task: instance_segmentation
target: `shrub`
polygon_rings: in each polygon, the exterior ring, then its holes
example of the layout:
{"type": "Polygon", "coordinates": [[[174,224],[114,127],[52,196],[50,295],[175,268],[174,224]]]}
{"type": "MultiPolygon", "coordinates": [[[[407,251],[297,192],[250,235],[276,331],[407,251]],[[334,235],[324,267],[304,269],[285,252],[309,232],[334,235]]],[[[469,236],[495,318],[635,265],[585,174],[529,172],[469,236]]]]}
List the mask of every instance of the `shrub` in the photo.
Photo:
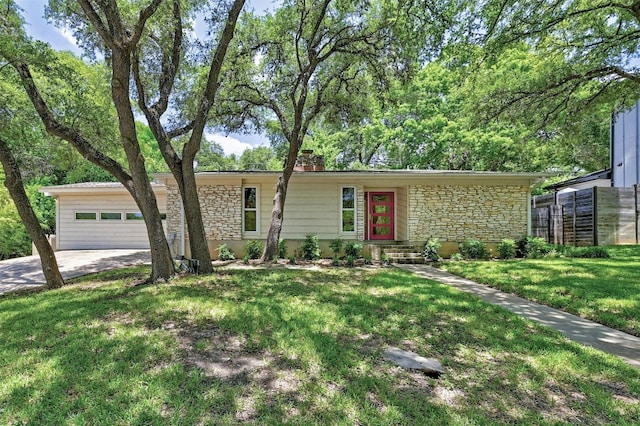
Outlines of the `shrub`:
{"type": "Polygon", "coordinates": [[[529,236],[525,236],[516,241],[516,254],[518,257],[529,258],[538,258],[543,257],[549,253],[553,248],[542,239],[543,238],[529,236]]]}
{"type": "Polygon", "coordinates": [[[331,265],[334,266],[338,266],[340,265],[340,261],[338,257],[336,256],[332,258],[332,260],[331,265]]]}
{"type": "Polygon", "coordinates": [[[227,245],[228,244],[223,244],[218,247],[219,257],[219,259],[223,261],[231,260],[235,260],[235,256],[233,252],[227,245]]]}
{"type": "Polygon", "coordinates": [[[339,254],[342,249],[343,243],[344,242],[340,239],[336,238],[337,239],[332,239],[329,243],[329,247],[333,253],[334,257],[338,257],[339,254]]]}
{"type": "Polygon", "coordinates": [[[390,259],[387,254],[382,254],[380,258],[380,263],[381,261],[382,265],[387,266],[391,264],[390,259]]]}
{"type": "Polygon", "coordinates": [[[459,244],[459,250],[461,255],[466,259],[485,259],[488,257],[489,253],[485,244],[477,239],[467,239],[459,244]]]}
{"type": "Polygon", "coordinates": [[[296,264],[296,258],[293,254],[292,256],[289,256],[289,264],[294,265],[296,264]]]}
{"type": "Polygon", "coordinates": [[[500,259],[510,259],[516,257],[516,244],[515,240],[511,239],[504,239],[497,245],[497,249],[500,259]]]}
{"type": "Polygon", "coordinates": [[[454,253],[450,256],[450,260],[453,261],[460,261],[464,260],[464,257],[459,253],[454,253]]]}
{"type": "Polygon", "coordinates": [[[346,255],[345,257],[345,261],[347,266],[352,267],[355,265],[355,257],[351,255],[346,255]]]}
{"type": "Polygon", "coordinates": [[[301,246],[302,253],[302,257],[307,260],[316,260],[320,258],[321,250],[320,251],[318,236],[315,234],[307,234],[304,241],[301,246]]]}
{"type": "Polygon", "coordinates": [[[359,243],[353,242],[348,242],[345,246],[344,250],[346,258],[347,257],[351,257],[355,259],[362,257],[362,253],[363,245],[359,243]]]}
{"type": "Polygon", "coordinates": [[[429,238],[426,242],[423,249],[422,254],[423,258],[426,260],[436,261],[440,260],[439,251],[441,244],[437,238],[429,238]]]}
{"type": "Polygon", "coordinates": [[[245,264],[249,264],[250,259],[249,255],[245,255],[243,258],[243,263],[245,264]]]}
{"type": "Polygon", "coordinates": [[[263,245],[262,241],[252,240],[246,243],[245,252],[246,256],[250,259],[259,259],[262,255],[263,249],[263,245]]]}
{"type": "Polygon", "coordinates": [[[30,254],[31,252],[31,241],[26,229],[19,218],[7,217],[0,217],[0,260],[8,258],[18,257],[30,254]]]}
{"type": "Polygon", "coordinates": [[[287,244],[285,239],[280,239],[278,245],[278,257],[282,259],[286,258],[287,256],[287,244]]]}

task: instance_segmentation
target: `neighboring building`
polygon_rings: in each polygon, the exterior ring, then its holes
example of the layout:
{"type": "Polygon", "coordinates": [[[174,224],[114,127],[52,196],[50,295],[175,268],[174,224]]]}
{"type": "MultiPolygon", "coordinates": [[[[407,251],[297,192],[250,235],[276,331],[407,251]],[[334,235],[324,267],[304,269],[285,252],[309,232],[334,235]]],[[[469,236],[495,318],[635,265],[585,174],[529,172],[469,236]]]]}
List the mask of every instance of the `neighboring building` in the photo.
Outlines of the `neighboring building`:
{"type": "MultiPolygon", "coordinates": [[[[530,187],[542,177],[537,173],[512,173],[408,170],[378,171],[322,171],[322,165],[316,155],[314,171],[296,171],[291,178],[287,194],[281,238],[287,239],[290,252],[309,234],[317,234],[327,255],[329,240],[336,238],[373,244],[422,243],[430,237],[441,239],[444,252],[455,250],[458,242],[468,238],[476,238],[488,243],[496,243],[505,238],[518,238],[528,233],[530,187]]],[[[57,198],[57,249],[123,248],[148,247],[144,225],[130,196],[120,184],[80,184],[44,188],[40,190],[57,198]]],[[[231,172],[199,172],[196,176],[206,234],[212,256],[217,257],[217,247],[224,242],[238,254],[243,253],[245,241],[266,239],[279,172],[257,171],[235,171],[231,172]]],[[[161,212],[166,212],[166,231],[173,254],[188,256],[188,236],[178,189],[172,174],[155,174],[155,188],[161,212]]]]}
{"type": "MultiPolygon", "coordinates": [[[[59,250],[121,248],[149,248],[149,242],[144,222],[137,206],[132,197],[120,183],[98,183],[94,182],[45,187],[39,190],[46,195],[54,197],[56,201],[56,235],[54,249],[59,250]]],[[[166,186],[154,184],[153,188],[162,214],[166,212],[166,186]]]]}
{"type": "Polygon", "coordinates": [[[558,193],[561,193],[596,187],[612,187],[611,173],[610,169],[606,169],[594,172],[546,186],[544,186],[544,189],[558,193]]]}
{"type": "Polygon", "coordinates": [[[612,176],[612,187],[628,188],[634,185],[640,184],[640,100],[634,107],[627,111],[619,113],[612,119],[610,153],[612,176]]]}

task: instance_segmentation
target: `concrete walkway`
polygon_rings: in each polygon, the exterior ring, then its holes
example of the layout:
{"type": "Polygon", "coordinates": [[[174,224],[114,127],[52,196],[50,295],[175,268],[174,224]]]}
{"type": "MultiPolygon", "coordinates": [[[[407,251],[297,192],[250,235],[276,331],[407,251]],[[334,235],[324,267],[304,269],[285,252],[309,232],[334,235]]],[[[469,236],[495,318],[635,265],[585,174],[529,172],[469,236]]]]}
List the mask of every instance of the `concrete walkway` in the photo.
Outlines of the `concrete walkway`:
{"type": "Polygon", "coordinates": [[[449,285],[466,292],[474,294],[488,302],[505,308],[517,314],[557,330],[570,339],[575,341],[621,357],[631,365],[640,368],[640,338],[628,334],[550,307],[532,302],[509,293],[505,293],[487,286],[465,279],[427,265],[396,265],[402,268],[413,272],[420,276],[449,285]]]}
{"type": "MultiPolygon", "coordinates": [[[[56,252],[56,258],[63,278],[68,279],[92,273],[143,263],[150,263],[151,257],[149,250],[133,249],[129,250],[123,249],[121,250],[73,250],[56,252]]],[[[12,291],[41,287],[45,281],[38,255],[0,261],[0,294],[12,291]]]]}

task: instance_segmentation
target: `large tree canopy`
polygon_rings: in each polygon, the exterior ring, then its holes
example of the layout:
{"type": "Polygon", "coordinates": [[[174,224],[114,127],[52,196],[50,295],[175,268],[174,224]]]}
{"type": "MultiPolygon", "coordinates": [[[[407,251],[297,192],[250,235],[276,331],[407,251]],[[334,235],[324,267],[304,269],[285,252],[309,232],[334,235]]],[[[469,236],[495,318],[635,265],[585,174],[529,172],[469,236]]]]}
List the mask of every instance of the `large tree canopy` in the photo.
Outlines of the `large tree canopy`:
{"type": "Polygon", "coordinates": [[[520,79],[519,84],[503,87],[488,96],[493,115],[512,110],[522,115],[524,111],[536,111],[528,117],[544,124],[560,119],[564,122],[570,122],[586,108],[608,103],[611,112],[633,103],[638,97],[640,86],[640,69],[638,65],[640,42],[640,2],[634,1],[613,2],[604,0],[537,0],[524,2],[512,0],[489,0],[480,4],[484,21],[485,61],[500,60],[504,54],[512,56],[514,46],[522,51],[522,45],[527,46],[530,54],[538,57],[538,62],[545,66],[538,68],[536,78],[520,79]]]}
{"type": "Polygon", "coordinates": [[[357,108],[366,96],[360,90],[364,87],[358,83],[367,70],[377,70],[381,75],[387,71],[389,47],[388,29],[392,24],[390,4],[379,2],[338,1],[326,0],[309,2],[293,0],[284,2],[274,13],[262,17],[246,14],[242,23],[233,60],[229,67],[225,87],[227,101],[221,110],[228,117],[227,122],[244,124],[245,120],[253,120],[257,127],[268,121],[284,143],[285,151],[283,172],[278,181],[263,260],[271,260],[276,258],[288,184],[297,156],[312,125],[323,115],[333,111],[357,108]]]}

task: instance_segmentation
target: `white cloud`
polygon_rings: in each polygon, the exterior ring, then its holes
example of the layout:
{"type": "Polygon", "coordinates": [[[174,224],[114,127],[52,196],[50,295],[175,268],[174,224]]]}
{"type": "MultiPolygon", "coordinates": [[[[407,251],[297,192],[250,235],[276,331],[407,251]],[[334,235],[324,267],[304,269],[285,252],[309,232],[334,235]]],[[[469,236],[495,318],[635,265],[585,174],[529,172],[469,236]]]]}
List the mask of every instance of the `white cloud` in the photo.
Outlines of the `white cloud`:
{"type": "Polygon", "coordinates": [[[232,137],[214,133],[207,133],[206,136],[208,140],[211,140],[221,145],[226,155],[234,154],[239,155],[243,153],[245,149],[250,149],[255,147],[251,144],[232,137]]]}
{"type": "Polygon", "coordinates": [[[73,35],[69,29],[65,28],[57,29],[57,31],[61,34],[63,38],[76,47],[78,43],[76,39],[73,35]]]}

